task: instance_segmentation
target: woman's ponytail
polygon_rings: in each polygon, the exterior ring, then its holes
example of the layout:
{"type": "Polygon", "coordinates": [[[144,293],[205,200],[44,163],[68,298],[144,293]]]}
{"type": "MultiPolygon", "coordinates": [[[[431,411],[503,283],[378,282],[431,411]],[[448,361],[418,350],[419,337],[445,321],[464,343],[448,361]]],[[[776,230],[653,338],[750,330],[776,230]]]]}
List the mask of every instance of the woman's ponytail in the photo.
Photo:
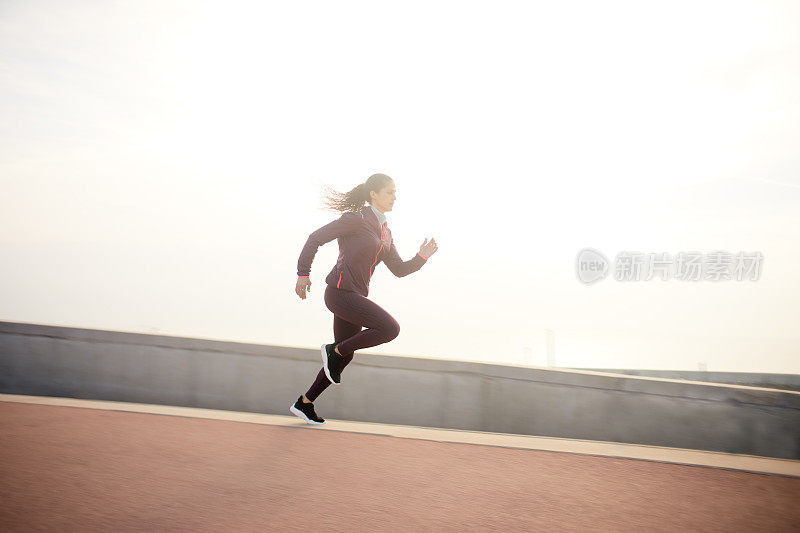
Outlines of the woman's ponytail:
{"type": "Polygon", "coordinates": [[[390,177],[384,174],[372,174],[367,181],[358,185],[346,193],[339,192],[329,187],[325,186],[324,202],[327,209],[339,211],[355,211],[364,206],[364,204],[370,200],[370,191],[379,191],[387,184],[391,181],[390,177]]]}

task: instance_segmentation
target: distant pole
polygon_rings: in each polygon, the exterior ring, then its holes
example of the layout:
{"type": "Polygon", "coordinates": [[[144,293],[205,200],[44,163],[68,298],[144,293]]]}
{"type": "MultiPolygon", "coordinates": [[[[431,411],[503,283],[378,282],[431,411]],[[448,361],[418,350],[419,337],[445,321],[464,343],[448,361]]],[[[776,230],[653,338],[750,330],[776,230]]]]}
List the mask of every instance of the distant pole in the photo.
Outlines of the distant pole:
{"type": "Polygon", "coordinates": [[[547,365],[549,367],[555,367],[555,346],[554,331],[550,329],[546,329],[546,343],[547,365]]]}

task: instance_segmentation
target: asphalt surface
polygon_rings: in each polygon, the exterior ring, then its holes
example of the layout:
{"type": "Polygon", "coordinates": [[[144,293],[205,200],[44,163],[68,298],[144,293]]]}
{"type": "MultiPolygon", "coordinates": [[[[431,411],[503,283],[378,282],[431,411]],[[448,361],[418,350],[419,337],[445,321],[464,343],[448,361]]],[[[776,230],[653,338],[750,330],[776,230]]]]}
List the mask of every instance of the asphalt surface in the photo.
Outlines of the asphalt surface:
{"type": "Polygon", "coordinates": [[[462,531],[466,530],[619,531],[800,531],[800,478],[646,461],[400,438],[396,437],[138,413],[7,402],[0,402],[0,531],[462,531]]]}

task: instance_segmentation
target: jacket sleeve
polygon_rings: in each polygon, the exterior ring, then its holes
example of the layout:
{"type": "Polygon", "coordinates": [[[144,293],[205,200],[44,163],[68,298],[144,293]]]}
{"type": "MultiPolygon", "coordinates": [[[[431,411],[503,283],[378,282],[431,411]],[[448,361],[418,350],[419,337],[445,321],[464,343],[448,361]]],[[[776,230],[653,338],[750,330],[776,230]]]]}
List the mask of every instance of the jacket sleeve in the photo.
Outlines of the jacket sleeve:
{"type": "Polygon", "coordinates": [[[297,265],[297,274],[301,277],[309,277],[311,266],[319,247],[333,239],[354,233],[359,227],[362,221],[361,213],[355,212],[346,212],[338,219],[312,232],[308,238],[300,254],[297,265]]]}
{"type": "Polygon", "coordinates": [[[392,243],[388,255],[383,261],[392,273],[398,277],[403,277],[419,270],[427,261],[418,253],[411,259],[407,261],[402,260],[393,242],[392,243]]]}

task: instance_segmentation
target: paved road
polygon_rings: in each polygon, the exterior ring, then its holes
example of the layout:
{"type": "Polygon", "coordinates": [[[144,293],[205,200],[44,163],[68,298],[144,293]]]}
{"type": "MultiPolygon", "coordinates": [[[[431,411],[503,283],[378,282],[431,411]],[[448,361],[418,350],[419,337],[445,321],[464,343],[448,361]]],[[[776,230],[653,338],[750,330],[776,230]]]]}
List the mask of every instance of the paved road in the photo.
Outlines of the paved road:
{"type": "Polygon", "coordinates": [[[370,435],[169,416],[6,402],[0,402],[0,530],[7,531],[448,531],[478,530],[615,531],[800,531],[800,479],[671,464],[370,435]]]}

